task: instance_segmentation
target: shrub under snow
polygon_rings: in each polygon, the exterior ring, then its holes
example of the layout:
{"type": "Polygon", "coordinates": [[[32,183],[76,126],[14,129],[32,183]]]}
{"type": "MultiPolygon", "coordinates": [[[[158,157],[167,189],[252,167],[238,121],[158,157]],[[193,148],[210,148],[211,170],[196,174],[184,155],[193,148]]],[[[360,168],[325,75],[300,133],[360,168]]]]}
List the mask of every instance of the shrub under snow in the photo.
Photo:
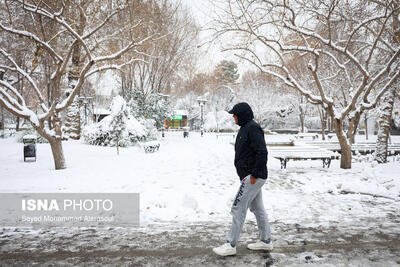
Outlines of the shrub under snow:
{"type": "MultiPolygon", "coordinates": [[[[119,146],[124,147],[130,146],[140,142],[156,139],[157,135],[157,131],[152,120],[144,120],[139,122],[137,119],[132,116],[129,116],[126,122],[126,127],[121,133],[119,140],[119,146]]],[[[110,127],[112,120],[112,115],[108,116],[98,123],[87,126],[83,131],[82,135],[84,139],[85,143],[93,145],[108,146],[116,146],[116,136],[112,134],[112,128],[110,127]]]]}
{"type": "Polygon", "coordinates": [[[237,129],[238,127],[236,126],[233,118],[232,115],[225,111],[219,111],[215,113],[213,111],[206,114],[205,117],[204,129],[207,131],[218,131],[233,131],[237,129]],[[217,124],[218,121],[218,126],[217,124]]]}
{"type": "Polygon", "coordinates": [[[157,138],[157,132],[154,120],[137,120],[136,118],[129,114],[129,109],[125,101],[122,97],[118,96],[113,99],[111,106],[111,114],[98,123],[90,125],[84,128],[82,135],[85,142],[92,145],[109,146],[115,146],[118,137],[118,142],[120,147],[125,147],[133,145],[139,142],[153,140],[157,138]]]}

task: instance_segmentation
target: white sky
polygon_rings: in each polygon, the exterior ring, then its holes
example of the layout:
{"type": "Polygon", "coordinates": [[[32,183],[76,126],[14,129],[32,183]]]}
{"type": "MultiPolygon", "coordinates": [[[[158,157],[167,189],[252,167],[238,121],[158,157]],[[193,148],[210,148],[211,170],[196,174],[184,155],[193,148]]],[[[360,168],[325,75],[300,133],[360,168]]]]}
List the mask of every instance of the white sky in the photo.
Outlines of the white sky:
{"type": "Polygon", "coordinates": [[[202,44],[201,51],[205,54],[200,59],[199,65],[200,71],[204,72],[208,72],[212,71],[215,66],[223,59],[233,60],[235,62],[239,65],[239,71],[242,74],[240,63],[238,62],[238,58],[234,57],[231,53],[226,53],[221,52],[221,48],[216,44],[211,45],[209,44],[204,44],[205,41],[210,39],[210,32],[204,30],[211,26],[210,23],[215,10],[214,10],[212,1],[208,0],[176,0],[181,2],[184,6],[188,7],[190,11],[193,15],[197,22],[200,26],[202,30],[200,34],[200,40],[199,44],[202,44]]]}

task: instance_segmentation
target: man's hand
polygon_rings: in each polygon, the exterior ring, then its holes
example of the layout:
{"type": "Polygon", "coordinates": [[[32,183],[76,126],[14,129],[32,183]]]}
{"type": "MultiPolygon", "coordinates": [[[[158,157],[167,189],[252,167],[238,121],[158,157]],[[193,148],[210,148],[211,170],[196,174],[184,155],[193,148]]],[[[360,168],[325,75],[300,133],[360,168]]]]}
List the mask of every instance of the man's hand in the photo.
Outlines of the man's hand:
{"type": "Polygon", "coordinates": [[[251,184],[255,184],[256,180],[256,178],[252,176],[250,176],[250,178],[251,184]]]}

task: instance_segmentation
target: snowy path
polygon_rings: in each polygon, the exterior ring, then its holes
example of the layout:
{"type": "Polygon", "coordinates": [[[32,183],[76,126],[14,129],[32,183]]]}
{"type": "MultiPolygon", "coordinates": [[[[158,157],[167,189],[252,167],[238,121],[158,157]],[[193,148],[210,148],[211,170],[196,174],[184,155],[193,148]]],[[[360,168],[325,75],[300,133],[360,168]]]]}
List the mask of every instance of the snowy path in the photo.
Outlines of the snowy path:
{"type": "Polygon", "coordinates": [[[175,228],[170,225],[154,225],[143,228],[86,228],[80,229],[52,228],[39,230],[7,228],[0,230],[0,262],[5,265],[21,265],[28,262],[32,264],[79,265],[99,265],[148,266],[243,266],[247,265],[254,266],[322,266],[394,266],[400,264],[400,232],[397,226],[400,219],[397,214],[397,225],[393,224],[391,228],[376,229],[375,224],[387,223],[387,218],[380,218],[370,221],[365,225],[366,229],[355,226],[350,229],[343,228],[339,229],[335,226],[314,228],[280,223],[273,224],[275,250],[271,253],[247,251],[244,241],[254,240],[255,224],[250,222],[245,225],[238,248],[238,255],[234,257],[223,258],[215,255],[211,252],[211,247],[221,242],[221,238],[225,233],[228,227],[210,222],[198,224],[181,225],[175,228]]]}
{"type": "Polygon", "coordinates": [[[38,144],[38,161],[34,163],[24,163],[22,157],[22,146],[11,139],[0,139],[0,192],[131,192],[140,193],[140,213],[141,227],[133,229],[125,228],[102,229],[66,228],[33,229],[0,227],[0,263],[19,264],[29,262],[79,265],[79,263],[163,266],[163,262],[175,266],[204,264],[214,266],[250,265],[259,266],[272,261],[278,266],[320,265],[392,266],[400,263],[400,165],[399,161],[377,166],[366,162],[355,162],[351,170],[339,169],[339,161],[333,161],[330,169],[323,169],[320,162],[291,162],[286,170],[281,170],[279,161],[272,158],[268,162],[269,178],[263,189],[264,201],[271,223],[273,239],[277,248],[270,255],[250,252],[245,249],[245,241],[256,238],[255,216],[249,213],[244,231],[239,244],[239,255],[234,258],[223,259],[212,255],[211,248],[222,243],[231,220],[229,209],[239,184],[233,165],[232,137],[217,137],[207,133],[203,139],[196,133],[191,133],[189,138],[184,139],[181,133],[167,133],[166,139],[161,140],[160,152],[145,154],[142,148],[136,147],[121,149],[118,157],[115,148],[87,146],[78,142],[65,142],[64,147],[68,169],[54,172],[49,144],[38,144]]]}

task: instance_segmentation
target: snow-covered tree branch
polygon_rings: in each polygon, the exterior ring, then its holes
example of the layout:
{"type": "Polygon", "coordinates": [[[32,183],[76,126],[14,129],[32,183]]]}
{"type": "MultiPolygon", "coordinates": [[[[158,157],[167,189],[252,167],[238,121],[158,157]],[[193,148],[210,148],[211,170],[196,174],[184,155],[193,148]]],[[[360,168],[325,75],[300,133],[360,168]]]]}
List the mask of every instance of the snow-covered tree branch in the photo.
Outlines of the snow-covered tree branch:
{"type": "Polygon", "coordinates": [[[335,131],[340,142],[342,151],[341,168],[351,168],[351,147],[362,113],[376,107],[382,97],[398,79],[400,71],[400,47],[398,42],[392,42],[395,37],[392,25],[393,20],[397,20],[398,6],[389,1],[375,1],[363,0],[351,1],[321,0],[313,1],[299,0],[289,1],[281,0],[261,1],[239,0],[224,0],[225,7],[224,14],[219,14],[215,22],[215,38],[230,38],[231,42],[226,42],[225,49],[237,51],[237,56],[251,63],[264,72],[275,76],[289,87],[297,91],[313,103],[319,103],[334,123],[335,131]],[[342,127],[348,119],[348,128],[342,127]]]}
{"type": "Polygon", "coordinates": [[[0,105],[16,116],[28,120],[36,131],[50,142],[52,150],[56,169],[62,169],[66,167],[61,141],[65,138],[62,131],[63,123],[62,114],[75,100],[87,77],[95,72],[110,69],[119,69],[126,64],[138,61],[145,61],[142,48],[155,39],[160,37],[155,31],[149,30],[145,35],[137,36],[130,33],[140,24],[136,21],[116,34],[114,29],[115,15],[126,11],[127,4],[117,1],[113,4],[109,5],[112,1],[70,1],[66,2],[62,1],[17,1],[8,1],[9,12],[0,11],[0,38],[7,40],[8,45],[0,49],[0,59],[5,78],[0,80],[0,105]],[[18,53],[14,44],[26,47],[28,62],[24,67],[19,64],[18,53]],[[126,46],[113,50],[106,49],[120,38],[129,36],[129,40],[126,46]],[[26,81],[22,90],[16,87],[14,82],[21,79],[26,81]],[[131,57],[125,62],[121,61],[121,56],[130,51],[131,57]],[[44,75],[44,69],[49,69],[51,74],[47,79],[44,75]],[[100,38],[105,41],[99,43],[100,38]]]}

